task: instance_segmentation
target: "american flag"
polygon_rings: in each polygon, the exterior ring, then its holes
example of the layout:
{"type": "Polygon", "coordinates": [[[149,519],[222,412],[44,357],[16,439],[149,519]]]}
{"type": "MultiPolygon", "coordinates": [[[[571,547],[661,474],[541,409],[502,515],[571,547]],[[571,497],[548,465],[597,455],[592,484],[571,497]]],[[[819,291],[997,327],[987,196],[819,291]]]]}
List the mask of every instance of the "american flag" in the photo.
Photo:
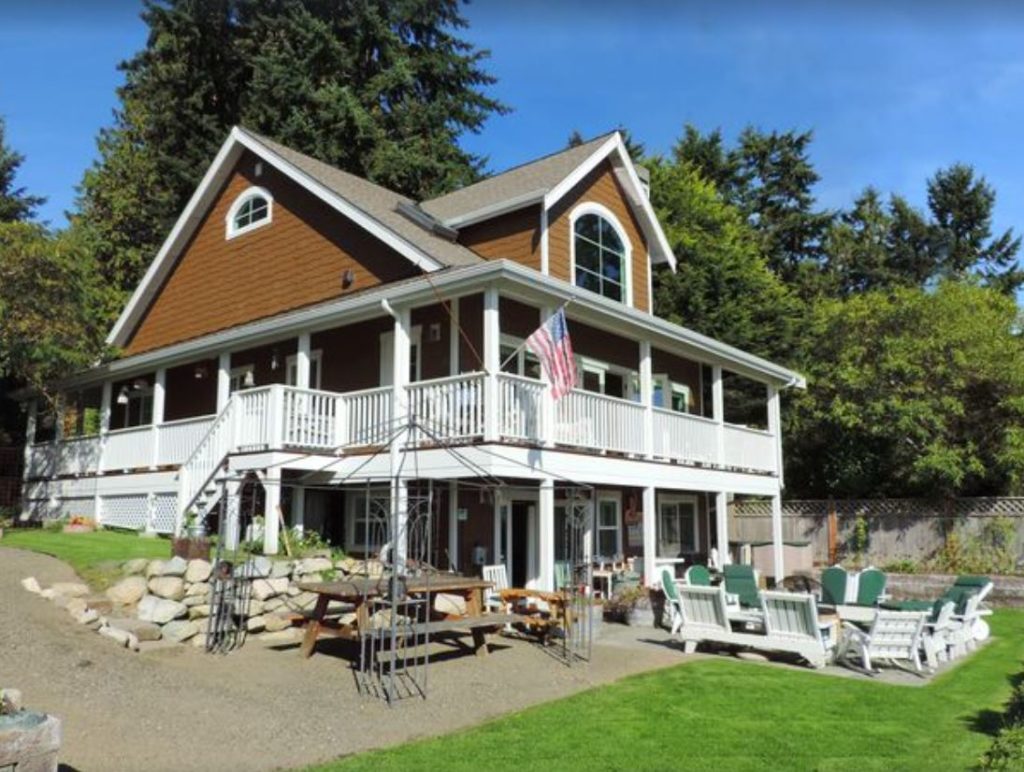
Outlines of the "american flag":
{"type": "Polygon", "coordinates": [[[551,392],[554,398],[558,399],[567,394],[577,385],[577,374],[570,336],[568,330],[563,306],[546,320],[526,341],[527,347],[538,357],[551,385],[551,392]]]}

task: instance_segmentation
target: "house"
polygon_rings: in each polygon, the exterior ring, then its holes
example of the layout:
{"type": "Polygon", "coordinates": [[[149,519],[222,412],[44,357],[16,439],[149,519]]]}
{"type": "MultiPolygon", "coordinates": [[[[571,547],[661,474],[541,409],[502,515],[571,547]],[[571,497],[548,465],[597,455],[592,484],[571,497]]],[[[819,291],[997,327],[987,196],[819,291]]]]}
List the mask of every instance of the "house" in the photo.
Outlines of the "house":
{"type": "Polygon", "coordinates": [[[595,556],[635,556],[652,584],[664,566],[676,571],[727,542],[726,500],[735,495],[770,497],[774,504],[775,574],[782,576],[780,390],[805,385],[797,373],[652,315],[652,270],[676,262],[648,198],[646,174],[633,164],[617,132],[523,165],[433,200],[415,202],[236,126],[228,137],[108,337],[121,356],[62,382],[60,415],[44,415],[31,406],[23,505],[32,516],[87,515],[104,524],[167,533],[180,529],[186,512],[216,507],[222,491],[213,483],[221,471],[260,479],[264,550],[274,554],[281,546],[277,507],[291,526],[317,530],[354,553],[367,544],[369,506],[390,507],[389,479],[405,454],[416,453],[416,480],[429,485],[436,517],[431,562],[470,571],[473,563],[505,561],[514,584],[551,588],[569,506],[588,510],[587,548],[595,556]],[[565,304],[581,387],[555,401],[536,358],[521,344],[541,322],[565,304]],[[389,433],[411,415],[425,428],[417,441],[389,444],[389,433]],[[756,404],[737,419],[726,412],[733,385],[756,404]],[[350,484],[359,470],[382,484],[350,484]]]}

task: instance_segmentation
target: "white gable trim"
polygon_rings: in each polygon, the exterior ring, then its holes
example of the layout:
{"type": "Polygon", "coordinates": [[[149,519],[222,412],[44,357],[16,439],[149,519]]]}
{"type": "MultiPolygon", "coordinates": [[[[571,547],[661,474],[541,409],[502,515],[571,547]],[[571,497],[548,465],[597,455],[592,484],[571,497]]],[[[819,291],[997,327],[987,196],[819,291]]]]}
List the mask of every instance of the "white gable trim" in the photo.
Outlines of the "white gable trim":
{"type": "Polygon", "coordinates": [[[547,193],[544,199],[544,208],[550,209],[574,188],[604,160],[615,153],[618,159],[617,176],[629,194],[630,202],[639,212],[641,225],[652,247],[650,251],[652,259],[656,262],[667,262],[674,272],[676,268],[676,259],[640,181],[631,158],[619,132],[616,132],[570,174],[547,193]]]}
{"type": "Polygon", "coordinates": [[[237,127],[233,127],[227,138],[180,216],[106,339],[107,345],[122,346],[126,341],[127,335],[139,322],[145,310],[154,299],[180,252],[191,236],[243,150],[247,149],[383,242],[394,249],[424,271],[439,271],[444,265],[392,231],[343,198],[316,181],[289,162],[237,127]]]}

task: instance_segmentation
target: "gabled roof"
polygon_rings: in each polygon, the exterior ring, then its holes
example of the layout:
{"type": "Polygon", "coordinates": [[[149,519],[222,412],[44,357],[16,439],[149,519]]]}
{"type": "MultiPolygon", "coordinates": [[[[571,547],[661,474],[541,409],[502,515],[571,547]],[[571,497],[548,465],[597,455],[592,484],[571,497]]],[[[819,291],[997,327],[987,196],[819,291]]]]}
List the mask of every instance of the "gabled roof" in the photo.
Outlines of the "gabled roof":
{"type": "Polygon", "coordinates": [[[554,206],[602,162],[609,160],[647,239],[651,258],[656,262],[666,262],[675,270],[675,258],[620,133],[615,131],[579,145],[508,170],[443,196],[421,203],[421,208],[448,226],[458,228],[478,222],[533,204],[540,204],[547,210],[554,206]]]}

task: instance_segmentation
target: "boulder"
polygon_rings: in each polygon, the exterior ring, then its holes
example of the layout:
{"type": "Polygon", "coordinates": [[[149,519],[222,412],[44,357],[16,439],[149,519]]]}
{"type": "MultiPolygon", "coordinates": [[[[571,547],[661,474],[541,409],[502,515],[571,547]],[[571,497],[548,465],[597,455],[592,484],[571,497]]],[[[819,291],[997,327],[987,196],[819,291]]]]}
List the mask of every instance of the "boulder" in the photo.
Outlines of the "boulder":
{"type": "Polygon", "coordinates": [[[263,602],[263,607],[264,611],[269,612],[275,611],[286,605],[286,596],[277,596],[263,602]]]}
{"type": "Polygon", "coordinates": [[[207,638],[207,634],[200,632],[191,639],[192,645],[198,648],[204,648],[206,644],[207,638]]]}
{"type": "Polygon", "coordinates": [[[131,636],[131,634],[121,629],[108,626],[104,626],[99,629],[99,633],[115,641],[123,647],[128,646],[131,636]]]}
{"type": "Polygon", "coordinates": [[[199,625],[192,621],[173,621],[166,624],[162,627],[163,638],[167,640],[178,642],[184,642],[199,633],[199,625]]]}
{"type": "Polygon", "coordinates": [[[70,598],[64,608],[73,616],[75,616],[85,611],[88,607],[86,601],[81,598],[70,598]]]}
{"type": "Polygon", "coordinates": [[[151,593],[160,597],[172,600],[179,600],[185,596],[185,589],[183,579],[177,576],[160,576],[149,579],[148,588],[151,593]]]}
{"type": "Polygon", "coordinates": [[[212,571],[212,565],[209,561],[200,559],[189,560],[184,575],[185,581],[191,583],[206,583],[210,576],[212,571]]]}
{"type": "Polygon", "coordinates": [[[188,597],[192,597],[196,596],[205,597],[209,595],[211,588],[211,584],[204,582],[197,582],[187,586],[185,595],[188,597]]]}
{"type": "Polygon", "coordinates": [[[267,632],[275,632],[292,627],[290,618],[277,614],[264,615],[264,627],[267,632]]]}
{"type": "Polygon", "coordinates": [[[305,575],[318,573],[334,569],[334,563],[328,558],[316,557],[301,560],[296,564],[295,573],[299,575],[305,575]]]}
{"type": "Polygon", "coordinates": [[[82,611],[73,615],[77,622],[84,625],[92,625],[99,622],[99,614],[95,609],[87,608],[82,611]]]}
{"type": "Polygon", "coordinates": [[[247,561],[238,571],[238,576],[257,578],[263,578],[270,577],[273,568],[273,564],[271,560],[264,556],[254,556],[247,561]]]}
{"type": "Polygon", "coordinates": [[[359,562],[355,559],[349,556],[347,556],[335,562],[335,567],[347,574],[351,574],[356,573],[356,571],[359,566],[359,562]]]}
{"type": "Polygon", "coordinates": [[[293,564],[289,561],[277,561],[273,562],[270,574],[270,578],[276,578],[289,577],[293,570],[293,564]]]}
{"type": "Polygon", "coordinates": [[[324,576],[320,573],[314,573],[295,576],[294,581],[298,583],[303,583],[312,584],[319,583],[324,581],[324,576]]]}
{"type": "Polygon", "coordinates": [[[0,690],[0,694],[2,694],[2,703],[3,711],[0,712],[12,714],[17,712],[23,709],[23,696],[21,691],[17,689],[5,687],[0,690]]]}
{"type": "Polygon", "coordinates": [[[294,643],[299,640],[296,630],[290,630],[289,629],[271,632],[265,632],[259,636],[259,641],[269,644],[279,644],[294,643]]]}
{"type": "Polygon", "coordinates": [[[133,618],[110,618],[106,620],[108,626],[114,628],[122,630],[133,635],[140,641],[156,641],[160,639],[162,634],[160,626],[152,622],[142,620],[133,618]]]}
{"type": "Polygon", "coordinates": [[[207,596],[197,595],[192,596],[187,596],[180,601],[188,607],[207,604],[211,601],[207,596]]]}
{"type": "Polygon", "coordinates": [[[255,598],[259,600],[264,600],[279,595],[288,591],[289,584],[287,578],[273,578],[269,579],[257,579],[252,582],[252,593],[255,598]]]}
{"type": "Polygon", "coordinates": [[[39,594],[42,590],[38,582],[35,578],[30,576],[21,580],[21,584],[25,590],[37,594],[39,594]]]}
{"type": "Polygon", "coordinates": [[[123,579],[111,587],[107,589],[106,594],[109,599],[115,603],[123,605],[131,605],[136,603],[147,593],[147,582],[142,576],[132,575],[123,579]]]}
{"type": "Polygon", "coordinates": [[[39,594],[43,598],[47,600],[53,600],[56,594],[52,588],[46,588],[41,590],[39,594]]]}
{"type": "Polygon", "coordinates": [[[87,585],[81,583],[69,582],[58,582],[49,587],[53,592],[69,598],[83,597],[89,595],[91,591],[87,585]]]}
{"type": "Polygon", "coordinates": [[[303,610],[312,610],[315,606],[318,598],[318,594],[307,592],[301,592],[292,599],[291,604],[303,610]]]}
{"type": "Polygon", "coordinates": [[[176,555],[162,564],[162,571],[161,576],[165,576],[184,577],[189,563],[183,558],[176,555]]]}
{"type": "Polygon", "coordinates": [[[257,633],[263,631],[265,628],[265,617],[261,616],[257,616],[251,617],[246,621],[246,630],[250,633],[257,633]]]}
{"type": "Polygon", "coordinates": [[[163,575],[163,569],[164,561],[160,560],[151,560],[148,564],[145,570],[145,576],[149,578],[163,575]]]}
{"type": "Polygon", "coordinates": [[[204,619],[210,616],[211,610],[210,605],[205,605],[192,606],[188,608],[188,618],[193,620],[198,619],[204,619]]]}
{"type": "Polygon", "coordinates": [[[147,558],[137,558],[125,562],[122,567],[123,573],[127,575],[144,574],[150,562],[147,558]]]}
{"type": "Polygon", "coordinates": [[[250,598],[245,610],[247,618],[261,615],[265,612],[265,606],[264,602],[254,598],[250,598]]]}
{"type": "Polygon", "coordinates": [[[148,595],[140,600],[138,607],[138,616],[140,620],[162,624],[187,615],[187,607],[183,604],[173,600],[161,598],[154,595],[148,595]]]}

